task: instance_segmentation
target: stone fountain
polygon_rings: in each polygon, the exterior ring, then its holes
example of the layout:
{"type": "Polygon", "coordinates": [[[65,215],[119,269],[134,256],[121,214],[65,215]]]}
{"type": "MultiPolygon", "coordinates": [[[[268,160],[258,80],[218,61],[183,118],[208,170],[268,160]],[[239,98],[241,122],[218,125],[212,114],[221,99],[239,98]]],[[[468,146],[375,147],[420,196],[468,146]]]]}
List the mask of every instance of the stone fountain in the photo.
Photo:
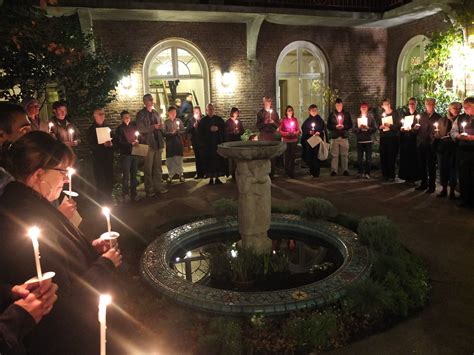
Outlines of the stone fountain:
{"type": "Polygon", "coordinates": [[[224,143],[218,146],[218,153],[222,156],[229,159],[233,159],[237,165],[236,174],[237,184],[239,192],[239,203],[238,214],[239,230],[241,237],[243,246],[250,248],[259,254],[270,253],[272,249],[272,240],[268,237],[267,233],[270,228],[271,218],[271,181],[269,176],[271,168],[271,159],[280,155],[286,150],[286,144],[278,141],[240,141],[224,143]]]}

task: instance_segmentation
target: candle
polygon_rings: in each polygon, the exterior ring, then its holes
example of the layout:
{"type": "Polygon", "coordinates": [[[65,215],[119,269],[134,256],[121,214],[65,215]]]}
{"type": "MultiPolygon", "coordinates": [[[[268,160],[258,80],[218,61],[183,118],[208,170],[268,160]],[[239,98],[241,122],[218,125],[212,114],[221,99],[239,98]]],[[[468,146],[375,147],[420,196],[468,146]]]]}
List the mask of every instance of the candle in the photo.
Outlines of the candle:
{"type": "Polygon", "coordinates": [[[107,306],[112,303],[111,302],[111,296],[102,294],[99,299],[99,305],[98,318],[100,325],[100,353],[101,355],[105,355],[106,353],[106,314],[107,306]]]}
{"type": "Polygon", "coordinates": [[[49,122],[48,126],[49,128],[48,133],[52,133],[52,128],[54,127],[54,123],[53,122],[49,122]]]}
{"type": "Polygon", "coordinates": [[[69,167],[67,168],[67,172],[69,183],[69,196],[72,196],[72,176],[75,172],[75,169],[71,167],[69,167]]]}
{"type": "Polygon", "coordinates": [[[35,226],[32,227],[28,229],[28,236],[31,238],[33,246],[35,259],[36,268],[38,281],[41,281],[43,276],[42,273],[40,262],[40,258],[39,247],[38,239],[40,232],[39,228],[35,226]]]}
{"type": "Polygon", "coordinates": [[[235,129],[234,129],[237,133],[238,131],[238,124],[239,122],[236,118],[235,123],[235,129]]]}
{"type": "Polygon", "coordinates": [[[103,207],[102,209],[102,213],[105,215],[107,223],[107,227],[109,238],[111,235],[111,230],[110,213],[110,209],[107,207],[103,207]]]}
{"type": "Polygon", "coordinates": [[[180,121],[176,121],[177,127],[178,130],[180,126],[180,121]]]}
{"type": "Polygon", "coordinates": [[[416,115],[417,123],[419,126],[420,116],[419,114],[418,114],[416,115]]]}
{"type": "Polygon", "coordinates": [[[290,124],[291,131],[295,130],[294,129],[295,124],[294,121],[291,121],[290,124]]]}
{"type": "Polygon", "coordinates": [[[311,126],[312,130],[316,129],[315,128],[315,122],[314,122],[310,124],[312,125],[311,126]]]}
{"type": "Polygon", "coordinates": [[[270,116],[270,120],[272,120],[272,109],[270,109],[269,112],[270,116]]]}
{"type": "Polygon", "coordinates": [[[466,131],[465,133],[465,128],[467,124],[467,122],[465,121],[461,123],[463,133],[462,131],[463,136],[464,135],[467,135],[466,131]]]}
{"type": "Polygon", "coordinates": [[[437,132],[439,131],[438,124],[438,122],[435,122],[434,125],[436,133],[437,132]]]}
{"type": "Polygon", "coordinates": [[[136,139],[137,141],[140,134],[138,131],[135,132],[136,139]]]}
{"type": "Polygon", "coordinates": [[[73,141],[73,139],[74,129],[70,128],[68,131],[69,135],[69,139],[72,143],[73,141]]]}
{"type": "Polygon", "coordinates": [[[342,125],[342,116],[340,115],[339,114],[337,118],[338,122],[338,125],[342,125]]]}

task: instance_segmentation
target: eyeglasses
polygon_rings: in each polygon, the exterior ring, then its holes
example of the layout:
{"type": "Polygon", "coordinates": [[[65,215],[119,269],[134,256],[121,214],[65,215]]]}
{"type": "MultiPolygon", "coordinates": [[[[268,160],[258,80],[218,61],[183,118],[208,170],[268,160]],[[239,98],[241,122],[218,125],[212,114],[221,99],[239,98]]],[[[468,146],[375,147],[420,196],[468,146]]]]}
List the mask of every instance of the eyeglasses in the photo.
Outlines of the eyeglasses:
{"type": "Polygon", "coordinates": [[[54,170],[60,172],[61,175],[63,175],[63,177],[67,177],[68,175],[68,171],[67,169],[55,168],[49,168],[45,170],[54,170]]]}

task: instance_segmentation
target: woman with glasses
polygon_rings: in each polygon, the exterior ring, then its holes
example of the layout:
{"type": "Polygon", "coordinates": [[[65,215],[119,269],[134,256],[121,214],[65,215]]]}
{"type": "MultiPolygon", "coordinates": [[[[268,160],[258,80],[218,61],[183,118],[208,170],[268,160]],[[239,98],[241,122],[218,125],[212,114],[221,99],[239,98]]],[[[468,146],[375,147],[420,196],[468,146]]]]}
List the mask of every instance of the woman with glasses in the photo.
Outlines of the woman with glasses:
{"type": "Polygon", "coordinates": [[[44,132],[36,131],[27,134],[16,141],[9,150],[7,168],[15,180],[8,184],[0,200],[0,283],[18,284],[36,275],[35,260],[31,241],[27,236],[28,227],[37,226],[41,232],[39,239],[42,271],[55,271],[54,282],[59,286],[58,301],[51,314],[44,318],[31,335],[25,342],[27,353],[44,354],[88,354],[97,353],[99,331],[96,313],[98,294],[111,289],[110,282],[113,270],[121,264],[120,250],[113,249],[104,241],[96,238],[92,243],[51,203],[59,198],[64,184],[68,181],[66,169],[74,163],[74,154],[65,144],[44,132]]]}

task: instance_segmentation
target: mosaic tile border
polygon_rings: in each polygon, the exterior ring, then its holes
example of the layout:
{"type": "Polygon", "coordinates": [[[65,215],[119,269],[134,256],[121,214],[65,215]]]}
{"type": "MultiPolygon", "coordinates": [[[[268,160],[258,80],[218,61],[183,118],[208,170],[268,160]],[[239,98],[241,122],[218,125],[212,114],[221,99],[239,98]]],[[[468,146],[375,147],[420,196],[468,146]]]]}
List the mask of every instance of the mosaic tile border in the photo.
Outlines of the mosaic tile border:
{"type": "Polygon", "coordinates": [[[215,289],[201,284],[194,284],[183,279],[173,270],[169,266],[171,257],[180,246],[187,245],[193,240],[205,234],[234,231],[238,231],[237,217],[228,217],[224,219],[209,218],[180,226],[161,235],[146,248],[140,264],[142,278],[157,291],[175,301],[190,307],[208,312],[230,315],[243,315],[260,314],[273,315],[286,313],[290,311],[311,307],[320,306],[336,300],[345,294],[348,287],[353,284],[368,277],[371,269],[369,250],[359,242],[357,234],[341,226],[325,221],[308,221],[297,215],[281,214],[272,214],[271,227],[283,231],[295,231],[302,232],[310,236],[316,236],[332,244],[340,251],[344,258],[344,262],[339,269],[325,279],[298,288],[261,292],[241,292],[215,289]]]}

